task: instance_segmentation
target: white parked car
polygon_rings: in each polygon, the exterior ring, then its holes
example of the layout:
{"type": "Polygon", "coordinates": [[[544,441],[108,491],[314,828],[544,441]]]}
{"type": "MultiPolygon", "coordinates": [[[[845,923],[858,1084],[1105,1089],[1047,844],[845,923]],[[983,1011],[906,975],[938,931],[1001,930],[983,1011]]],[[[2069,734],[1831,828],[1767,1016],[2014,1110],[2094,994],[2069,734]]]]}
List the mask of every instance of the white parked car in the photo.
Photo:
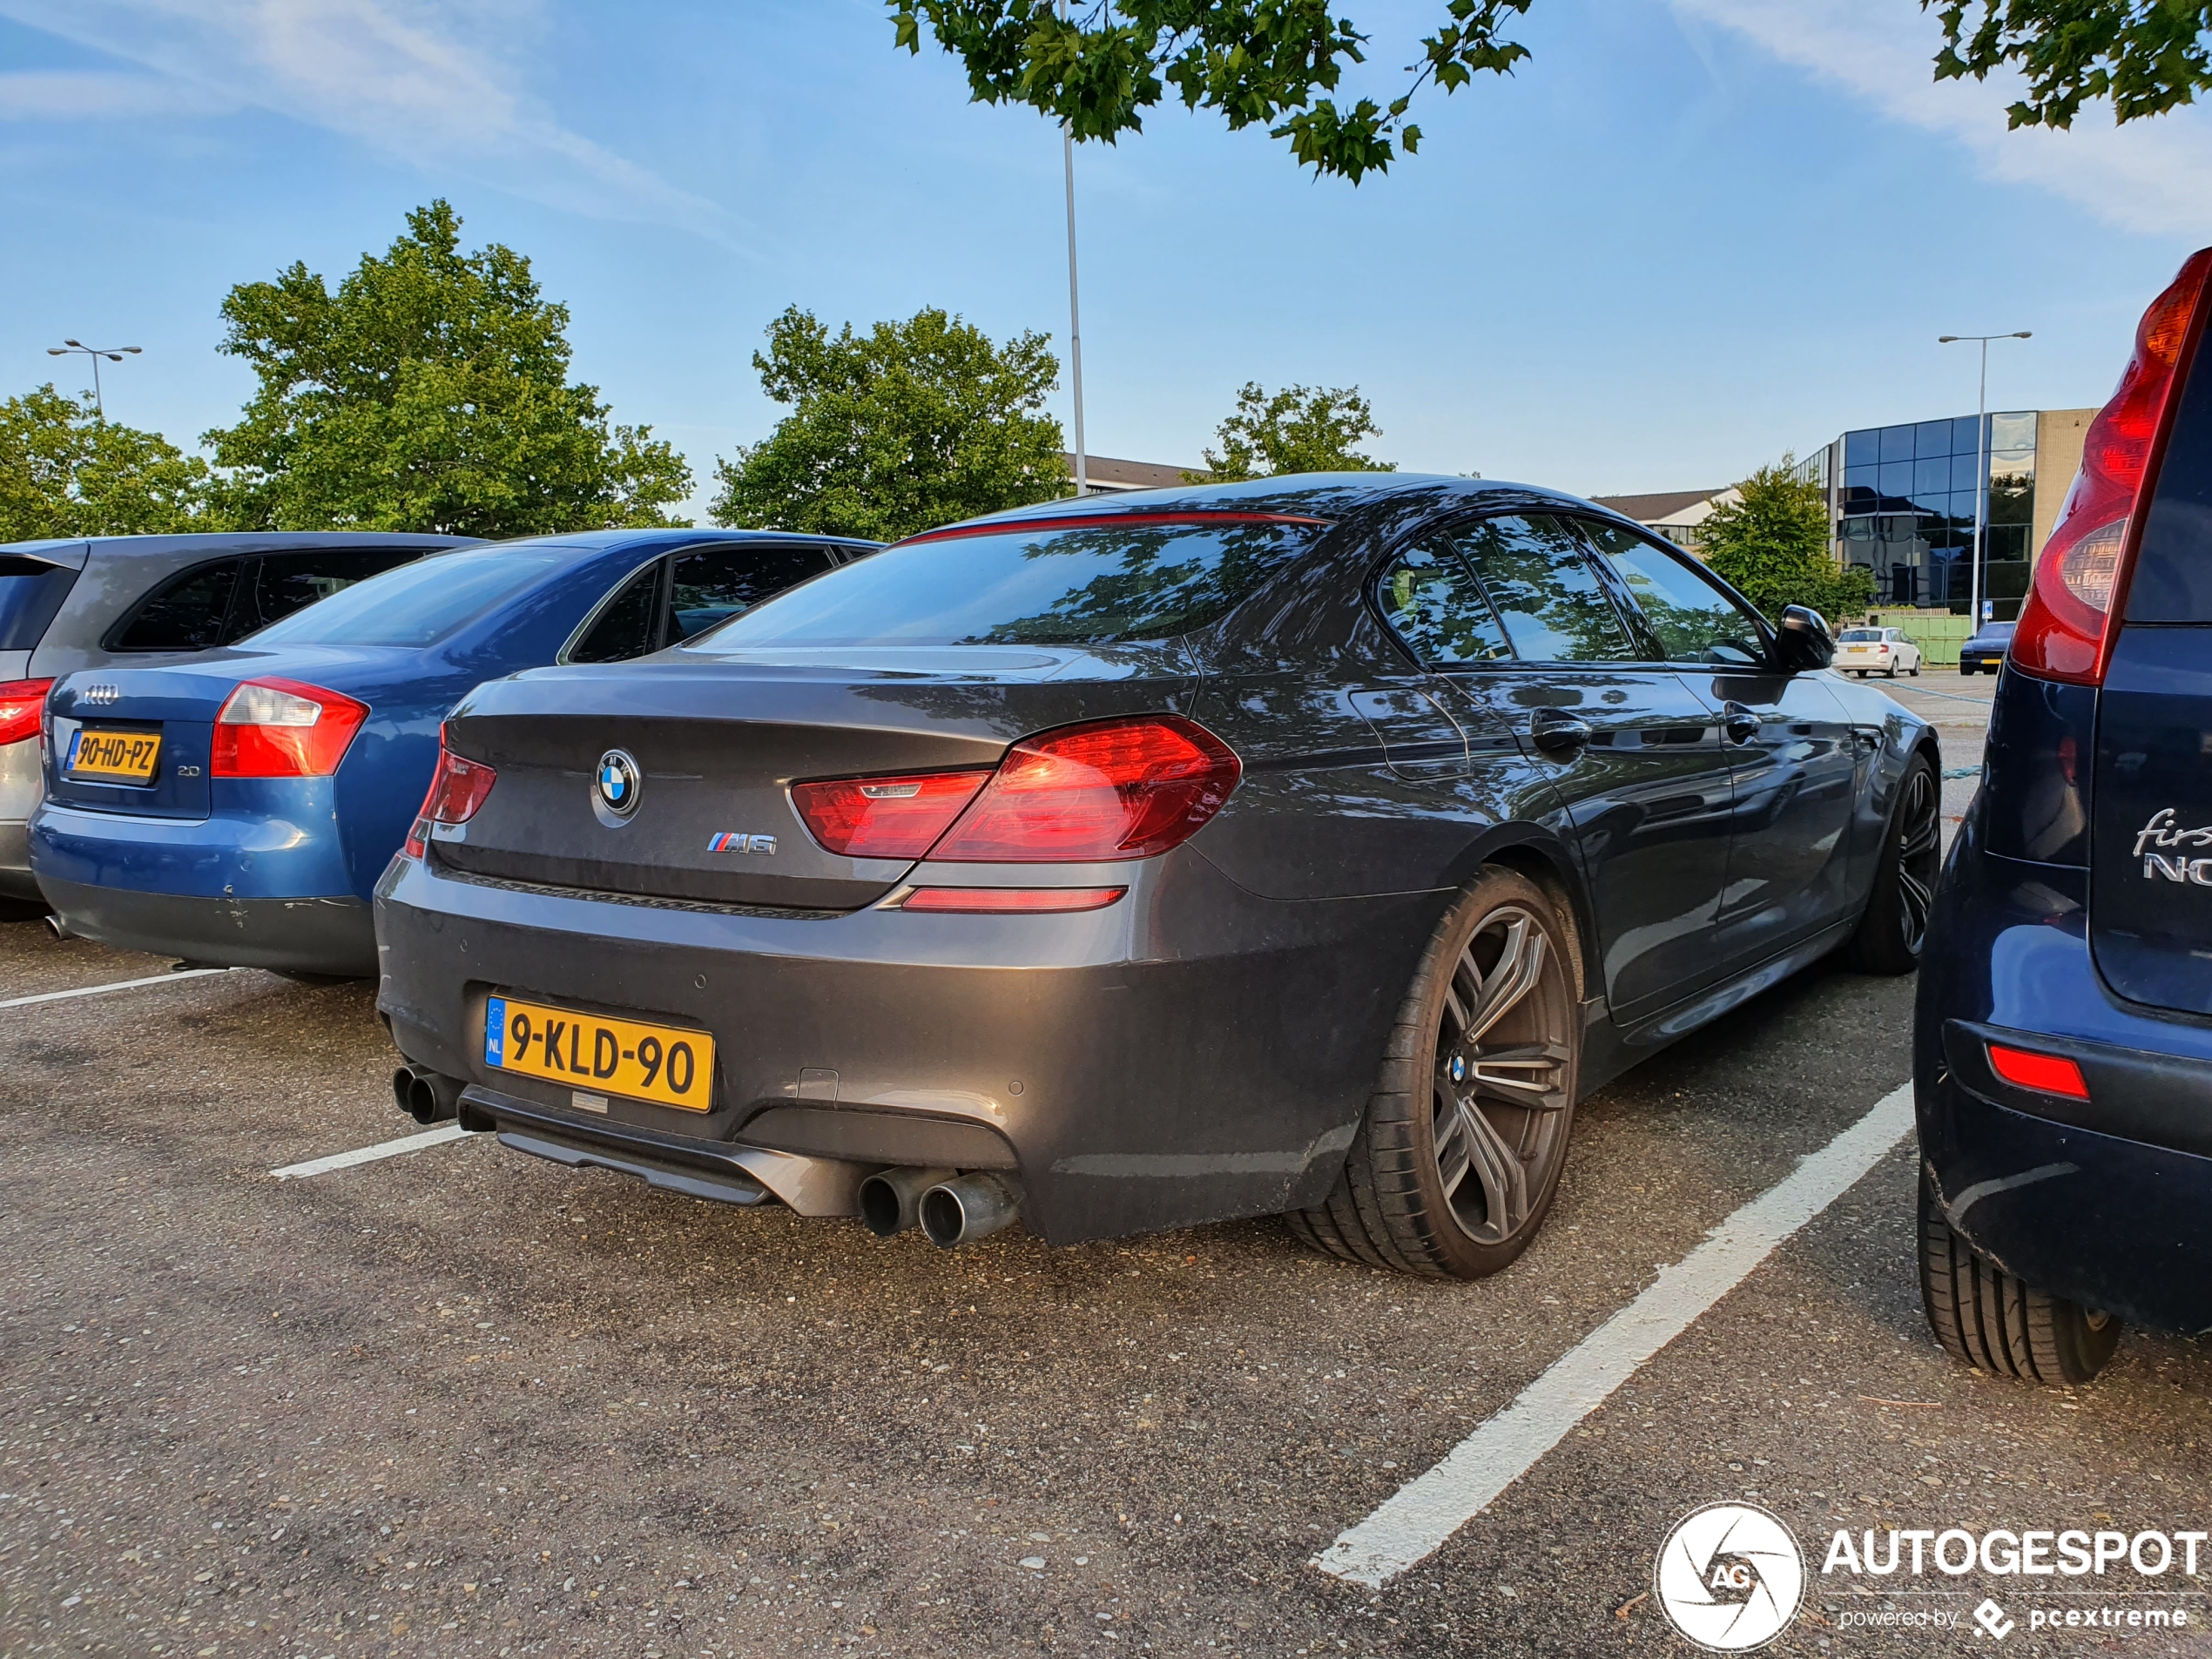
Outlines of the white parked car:
{"type": "Polygon", "coordinates": [[[1858,627],[1844,630],[1838,637],[1837,650],[1832,665],[1838,671],[1855,673],[1863,679],[1871,672],[1879,672],[1893,679],[1901,670],[1917,678],[1923,664],[1921,650],[1898,628],[1858,627]]]}

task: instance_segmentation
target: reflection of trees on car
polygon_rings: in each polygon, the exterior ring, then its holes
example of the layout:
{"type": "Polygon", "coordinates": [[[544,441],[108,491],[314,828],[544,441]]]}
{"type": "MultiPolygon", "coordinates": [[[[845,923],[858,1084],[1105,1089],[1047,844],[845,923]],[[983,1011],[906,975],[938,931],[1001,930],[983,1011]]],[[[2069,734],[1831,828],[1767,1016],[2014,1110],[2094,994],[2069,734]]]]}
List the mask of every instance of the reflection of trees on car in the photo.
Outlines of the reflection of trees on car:
{"type": "Polygon", "coordinates": [[[1083,644],[1171,637],[1205,625],[1223,615],[1302,546],[1305,536],[1274,523],[1109,527],[1055,532],[1040,537],[1023,549],[1023,559],[1073,558],[1114,562],[1114,566],[1067,588],[1037,614],[1001,621],[966,643],[1083,644]]]}
{"type": "Polygon", "coordinates": [[[1636,656],[1611,604],[1600,590],[1572,533],[1548,517],[1498,517],[1480,522],[1461,533],[1460,543],[1521,658],[1535,660],[1629,660],[1636,656]]]}

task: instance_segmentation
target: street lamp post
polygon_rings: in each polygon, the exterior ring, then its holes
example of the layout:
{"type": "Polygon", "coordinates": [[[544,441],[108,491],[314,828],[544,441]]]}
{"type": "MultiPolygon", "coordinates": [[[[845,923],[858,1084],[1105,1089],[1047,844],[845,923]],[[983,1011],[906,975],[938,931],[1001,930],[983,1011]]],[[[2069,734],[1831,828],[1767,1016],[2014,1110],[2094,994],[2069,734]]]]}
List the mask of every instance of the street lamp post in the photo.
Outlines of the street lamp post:
{"type": "MultiPolygon", "coordinates": [[[[1070,306],[1070,357],[1073,408],[1073,449],[1076,489],[1079,499],[1088,494],[1087,460],[1084,431],[1082,375],[1077,276],[1077,253],[1071,123],[1062,121],[1063,153],[1070,306]]],[[[1060,0],[1060,15],[1064,23],[1068,14],[1068,0],[1060,0]]]]}
{"type": "Polygon", "coordinates": [[[98,364],[101,358],[120,363],[125,354],[139,354],[142,349],[135,346],[116,348],[95,348],[85,346],[75,339],[67,339],[64,347],[46,348],[51,355],[84,354],[91,358],[95,381],[96,416],[104,426],[104,401],[101,394],[98,364]]]}
{"type": "Polygon", "coordinates": [[[1978,407],[1978,460],[1975,523],[1970,569],[1970,631],[1979,631],[1982,620],[1981,582],[1989,482],[1987,470],[1989,452],[1986,409],[1986,371],[1988,343],[1993,340],[2032,338],[2032,331],[2018,331],[2014,333],[1977,336],[1939,336],[1939,343],[1975,342],[1980,345],[1980,388],[1978,407]]]}

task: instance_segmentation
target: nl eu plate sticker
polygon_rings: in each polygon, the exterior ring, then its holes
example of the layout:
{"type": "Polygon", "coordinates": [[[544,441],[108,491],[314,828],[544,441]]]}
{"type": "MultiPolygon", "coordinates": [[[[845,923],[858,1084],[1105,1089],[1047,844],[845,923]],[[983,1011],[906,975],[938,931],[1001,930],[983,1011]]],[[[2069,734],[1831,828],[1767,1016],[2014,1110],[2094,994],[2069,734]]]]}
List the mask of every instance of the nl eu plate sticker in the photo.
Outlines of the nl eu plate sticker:
{"type": "Polygon", "coordinates": [[[503,1069],[506,1022],[506,1002],[502,997],[492,997],[488,1001],[484,1043],[484,1060],[487,1066],[503,1069]]]}

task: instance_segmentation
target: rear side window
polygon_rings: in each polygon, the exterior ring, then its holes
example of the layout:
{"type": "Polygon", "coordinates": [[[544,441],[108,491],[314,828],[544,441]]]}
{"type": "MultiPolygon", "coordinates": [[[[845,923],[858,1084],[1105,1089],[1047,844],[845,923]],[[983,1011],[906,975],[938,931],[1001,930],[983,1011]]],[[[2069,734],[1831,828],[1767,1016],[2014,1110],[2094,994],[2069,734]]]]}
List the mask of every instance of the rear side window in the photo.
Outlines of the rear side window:
{"type": "Polygon", "coordinates": [[[673,564],[667,641],[672,644],[686,640],[776,594],[830,568],[829,550],[821,547],[738,544],[706,548],[678,555],[673,564]]]}
{"type": "Polygon", "coordinates": [[[1680,556],[1658,548],[1620,527],[1583,521],[1580,526],[1622,579],[1669,663],[1748,666],[1764,665],[1766,656],[1764,638],[1755,621],[1740,605],[1680,556]]]}
{"type": "Polygon", "coordinates": [[[945,645],[999,644],[1093,645],[1172,637],[1215,623],[1302,552],[1325,527],[1305,521],[1238,520],[1195,515],[1166,522],[1047,526],[915,540],[880,551],[756,607],[685,649],[711,651],[878,644],[945,645]]]}
{"type": "Polygon", "coordinates": [[[626,660],[657,649],[662,563],[657,559],[629,578],[617,595],[597,617],[581,641],[564,658],[570,663],[600,663],[626,660]]]}
{"type": "Polygon", "coordinates": [[[2128,621],[2148,623],[2212,623],[2212,357],[2200,342],[2165,454],[2130,581],[2127,608],[2128,621]]]}
{"type": "Polygon", "coordinates": [[[1517,656],[1525,661],[1634,661],[1640,656],[1589,563],[1578,536],[1563,523],[1545,515],[1484,519],[1459,534],[1457,543],[1476,572],[1517,656]]]}
{"type": "Polygon", "coordinates": [[[358,583],[258,632],[255,644],[331,644],[368,646],[427,646],[557,571],[576,556],[574,550],[555,544],[532,549],[527,543],[509,548],[472,549],[428,556],[358,583]]]}
{"type": "Polygon", "coordinates": [[[190,651],[211,649],[222,643],[243,561],[233,558],[178,573],[156,587],[139,604],[114,637],[109,649],[119,651],[190,651]]]}
{"type": "Polygon", "coordinates": [[[1404,552],[1386,572],[1377,590],[1378,602],[1391,627],[1425,666],[1437,667],[1507,658],[1513,655],[1498,620],[1456,550],[1447,543],[1418,545],[1404,552]]]}
{"type": "Polygon", "coordinates": [[[35,650],[76,580],[77,570],[23,556],[0,555],[0,651],[35,650]]]}
{"type": "Polygon", "coordinates": [[[228,626],[227,637],[233,639],[273,623],[359,582],[420,556],[420,549],[385,548],[372,550],[323,550],[262,555],[252,580],[241,590],[228,626]]]}

